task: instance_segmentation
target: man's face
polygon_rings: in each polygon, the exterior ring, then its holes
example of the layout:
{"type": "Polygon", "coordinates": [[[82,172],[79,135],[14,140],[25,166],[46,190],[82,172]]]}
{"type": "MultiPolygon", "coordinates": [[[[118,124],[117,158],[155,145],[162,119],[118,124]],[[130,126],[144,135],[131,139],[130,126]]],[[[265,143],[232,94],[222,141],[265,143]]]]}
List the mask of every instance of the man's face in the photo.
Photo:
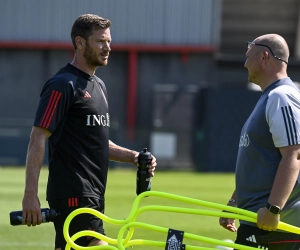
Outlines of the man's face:
{"type": "Polygon", "coordinates": [[[84,50],[84,54],[83,54],[86,60],[87,64],[94,67],[103,66],[107,65],[108,61],[109,53],[111,50],[110,46],[111,40],[110,29],[108,28],[106,29],[102,29],[94,30],[92,34],[88,39],[86,42],[86,45],[84,50]]]}
{"type": "Polygon", "coordinates": [[[255,50],[257,49],[253,43],[248,49],[246,53],[246,60],[244,66],[244,67],[248,69],[248,81],[250,82],[257,83],[257,77],[258,77],[260,72],[259,67],[259,53],[255,50]]]}

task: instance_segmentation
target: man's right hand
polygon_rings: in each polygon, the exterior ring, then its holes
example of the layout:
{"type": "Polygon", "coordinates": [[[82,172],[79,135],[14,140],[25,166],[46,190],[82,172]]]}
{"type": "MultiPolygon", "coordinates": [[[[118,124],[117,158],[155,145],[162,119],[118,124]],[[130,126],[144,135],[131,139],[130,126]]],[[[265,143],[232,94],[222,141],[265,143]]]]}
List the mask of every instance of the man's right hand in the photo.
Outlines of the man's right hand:
{"type": "Polygon", "coordinates": [[[39,127],[33,127],[30,137],[30,141],[28,147],[26,163],[26,173],[25,184],[24,195],[22,203],[23,209],[22,220],[22,224],[29,226],[35,226],[41,224],[42,218],[40,206],[40,202],[38,196],[38,182],[40,174],[41,167],[43,163],[45,150],[45,146],[48,139],[51,135],[51,132],[46,129],[39,127]]]}
{"type": "Polygon", "coordinates": [[[23,208],[22,220],[22,224],[29,226],[29,227],[32,226],[40,225],[42,222],[42,218],[40,204],[39,198],[36,196],[28,195],[25,194],[22,202],[23,208]]]}

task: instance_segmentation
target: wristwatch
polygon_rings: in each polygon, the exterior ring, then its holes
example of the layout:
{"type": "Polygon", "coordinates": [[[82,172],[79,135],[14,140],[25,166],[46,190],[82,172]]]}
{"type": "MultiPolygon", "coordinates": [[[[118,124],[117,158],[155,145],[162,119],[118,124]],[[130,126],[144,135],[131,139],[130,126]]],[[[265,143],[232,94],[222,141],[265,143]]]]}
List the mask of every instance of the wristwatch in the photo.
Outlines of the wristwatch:
{"type": "Polygon", "coordinates": [[[271,213],[276,214],[276,215],[281,213],[282,210],[281,209],[279,206],[273,205],[269,203],[267,203],[266,207],[271,213]]]}

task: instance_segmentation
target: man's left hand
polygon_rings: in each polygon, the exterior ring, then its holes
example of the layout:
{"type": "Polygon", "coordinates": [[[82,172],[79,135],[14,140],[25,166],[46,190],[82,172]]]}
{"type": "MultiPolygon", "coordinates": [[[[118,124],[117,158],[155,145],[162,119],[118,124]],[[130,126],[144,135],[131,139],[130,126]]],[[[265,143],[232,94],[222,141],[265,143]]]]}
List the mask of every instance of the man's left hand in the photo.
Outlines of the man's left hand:
{"type": "Polygon", "coordinates": [[[258,214],[257,219],[257,224],[258,228],[269,231],[276,231],[280,220],[280,216],[278,213],[278,215],[271,213],[265,206],[264,208],[260,208],[257,213],[258,214]]]}
{"type": "Polygon", "coordinates": [[[151,166],[150,166],[148,171],[150,172],[152,177],[154,176],[154,172],[157,165],[156,160],[156,159],[152,154],[151,166]]]}
{"type": "MultiPolygon", "coordinates": [[[[148,172],[151,173],[152,178],[154,176],[154,172],[157,165],[156,158],[152,155],[151,165],[149,167],[148,172]]],[[[134,157],[135,159],[134,158],[134,163],[137,164],[138,162],[138,157],[139,153],[136,153],[134,157]]]]}

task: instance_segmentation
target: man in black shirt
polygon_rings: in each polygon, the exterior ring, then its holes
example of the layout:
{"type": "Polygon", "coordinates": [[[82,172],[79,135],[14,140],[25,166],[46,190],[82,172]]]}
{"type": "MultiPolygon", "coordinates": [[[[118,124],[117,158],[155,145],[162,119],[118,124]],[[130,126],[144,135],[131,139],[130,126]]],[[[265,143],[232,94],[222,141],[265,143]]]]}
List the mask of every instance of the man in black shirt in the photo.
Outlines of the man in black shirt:
{"type": "MultiPolygon", "coordinates": [[[[104,83],[95,74],[97,67],[106,65],[108,61],[111,40],[110,29],[110,21],[95,15],[88,14],[79,16],[73,25],[71,35],[75,53],[74,60],[58,71],[52,78],[47,81],[42,90],[30,139],[26,163],[26,179],[23,203],[23,224],[35,226],[41,223],[40,203],[38,196],[38,183],[40,171],[44,158],[46,140],[48,141],[49,151],[49,172],[47,190],[47,199],[50,207],[61,213],[54,222],[56,232],[55,249],[59,250],[65,249],[66,242],[63,236],[63,225],[66,218],[72,211],[81,207],[90,207],[104,213],[104,198],[107,178],[108,164],[109,160],[132,163],[136,165],[138,152],[118,146],[109,140],[109,130],[110,124],[107,93],[104,83]]],[[[82,214],[75,217],[70,224],[70,235],[83,230],[92,230],[104,234],[103,223],[100,219],[89,214],[82,214]]],[[[75,242],[79,245],[84,246],[106,245],[107,243],[95,238],[87,237],[81,237],[75,242]]],[[[153,156],[150,171],[153,177],[157,159],[153,156]]]]}

